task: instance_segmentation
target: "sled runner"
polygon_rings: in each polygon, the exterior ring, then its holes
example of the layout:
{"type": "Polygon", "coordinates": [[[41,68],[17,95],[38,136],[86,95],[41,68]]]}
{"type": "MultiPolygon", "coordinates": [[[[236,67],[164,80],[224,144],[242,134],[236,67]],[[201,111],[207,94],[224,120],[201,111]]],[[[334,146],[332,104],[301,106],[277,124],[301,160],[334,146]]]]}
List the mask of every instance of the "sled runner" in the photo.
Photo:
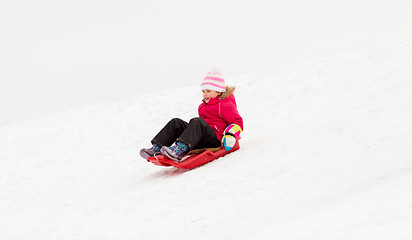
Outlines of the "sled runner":
{"type": "Polygon", "coordinates": [[[176,162],[167,158],[167,157],[163,155],[159,155],[152,157],[148,157],[147,161],[159,166],[165,166],[169,167],[172,166],[178,168],[187,169],[191,169],[202,165],[219,158],[237,150],[240,148],[238,140],[230,151],[226,151],[225,149],[221,147],[212,149],[197,149],[192,151],[188,154],[184,156],[180,162],[176,162]]]}

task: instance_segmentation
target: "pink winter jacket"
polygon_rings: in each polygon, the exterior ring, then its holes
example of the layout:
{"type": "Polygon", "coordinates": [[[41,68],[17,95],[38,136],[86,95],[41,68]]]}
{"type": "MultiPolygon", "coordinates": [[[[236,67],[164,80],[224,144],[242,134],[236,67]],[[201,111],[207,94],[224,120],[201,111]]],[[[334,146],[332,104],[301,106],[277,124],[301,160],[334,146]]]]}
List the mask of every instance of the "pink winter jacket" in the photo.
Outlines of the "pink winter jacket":
{"type": "Polygon", "coordinates": [[[221,141],[225,128],[229,125],[233,123],[238,125],[243,129],[243,120],[237,111],[237,107],[235,98],[233,94],[234,88],[229,90],[229,92],[223,93],[221,97],[211,98],[208,103],[203,102],[198,109],[199,117],[202,118],[212,127],[216,134],[217,138],[221,141]]]}

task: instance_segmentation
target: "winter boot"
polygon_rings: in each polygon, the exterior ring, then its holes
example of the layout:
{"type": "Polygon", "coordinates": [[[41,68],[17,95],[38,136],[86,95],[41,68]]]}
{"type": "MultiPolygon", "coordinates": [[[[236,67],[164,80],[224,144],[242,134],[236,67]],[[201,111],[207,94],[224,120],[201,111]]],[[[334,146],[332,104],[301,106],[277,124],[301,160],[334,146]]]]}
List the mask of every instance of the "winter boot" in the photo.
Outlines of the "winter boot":
{"type": "Polygon", "coordinates": [[[157,144],[152,144],[154,145],[150,148],[144,148],[140,150],[140,156],[147,160],[150,157],[152,157],[156,155],[161,155],[160,148],[157,144]]]}
{"type": "Polygon", "coordinates": [[[160,150],[162,154],[163,154],[169,158],[177,162],[180,162],[184,154],[184,153],[188,151],[188,146],[185,144],[181,142],[177,142],[170,147],[163,146],[160,150]]]}

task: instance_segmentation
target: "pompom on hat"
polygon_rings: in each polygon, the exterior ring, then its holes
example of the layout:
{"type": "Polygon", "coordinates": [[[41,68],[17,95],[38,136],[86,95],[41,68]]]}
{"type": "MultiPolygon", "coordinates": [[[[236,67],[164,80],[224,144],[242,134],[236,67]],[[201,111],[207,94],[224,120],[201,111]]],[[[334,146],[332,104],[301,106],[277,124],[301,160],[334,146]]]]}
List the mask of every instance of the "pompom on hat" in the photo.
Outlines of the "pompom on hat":
{"type": "Polygon", "coordinates": [[[226,86],[224,78],[221,72],[221,71],[220,67],[216,65],[217,66],[214,66],[212,71],[207,73],[203,80],[202,79],[201,88],[203,90],[207,89],[212,90],[219,92],[226,92],[226,86]]]}

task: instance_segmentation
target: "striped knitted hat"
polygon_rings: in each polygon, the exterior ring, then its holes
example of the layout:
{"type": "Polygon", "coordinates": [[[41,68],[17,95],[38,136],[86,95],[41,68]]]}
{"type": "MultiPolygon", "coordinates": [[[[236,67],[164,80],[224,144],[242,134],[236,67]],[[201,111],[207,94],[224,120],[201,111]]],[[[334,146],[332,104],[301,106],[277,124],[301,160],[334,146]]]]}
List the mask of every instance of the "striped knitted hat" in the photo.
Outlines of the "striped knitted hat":
{"type": "Polygon", "coordinates": [[[207,89],[212,90],[219,92],[226,92],[226,86],[224,78],[218,66],[213,67],[213,71],[207,73],[201,84],[201,89],[203,90],[207,89]]]}

